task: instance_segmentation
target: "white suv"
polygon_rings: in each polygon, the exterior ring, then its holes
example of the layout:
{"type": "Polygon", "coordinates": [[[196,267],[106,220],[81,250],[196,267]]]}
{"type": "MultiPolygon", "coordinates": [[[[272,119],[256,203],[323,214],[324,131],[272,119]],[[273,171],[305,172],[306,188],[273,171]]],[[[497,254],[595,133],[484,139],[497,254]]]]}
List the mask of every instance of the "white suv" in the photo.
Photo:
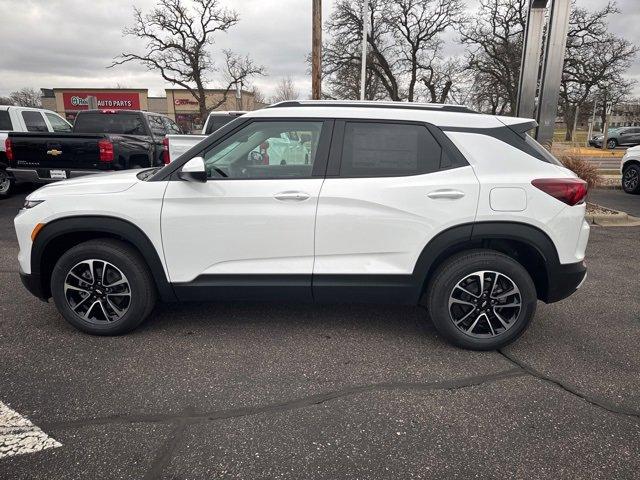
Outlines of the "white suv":
{"type": "Polygon", "coordinates": [[[62,316],[79,329],[94,334],[119,334],[138,326],[150,313],[158,296],[163,301],[271,300],[333,302],[423,303],[438,330],[449,342],[471,349],[494,349],[513,341],[524,331],[534,314],[537,300],[555,302],[575,292],[586,276],[584,257],[590,228],[584,220],[586,185],[525,133],[536,126],[532,120],[477,114],[465,108],[452,105],[307,101],[286,102],[239,117],[163,168],[94,175],[48,185],[31,194],[15,220],[23,284],[42,300],[52,297],[62,316]],[[276,148],[283,137],[299,144],[299,148],[276,148]]]}

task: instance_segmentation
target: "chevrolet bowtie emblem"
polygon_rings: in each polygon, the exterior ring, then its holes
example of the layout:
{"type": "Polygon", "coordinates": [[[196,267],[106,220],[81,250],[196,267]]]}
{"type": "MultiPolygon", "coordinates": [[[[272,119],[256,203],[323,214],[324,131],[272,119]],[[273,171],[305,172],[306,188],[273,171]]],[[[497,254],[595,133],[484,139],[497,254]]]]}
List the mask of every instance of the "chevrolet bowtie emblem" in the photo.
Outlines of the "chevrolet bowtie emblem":
{"type": "Polygon", "coordinates": [[[51,155],[56,156],[62,154],[62,150],[52,149],[45,152],[49,155],[51,155]]]}

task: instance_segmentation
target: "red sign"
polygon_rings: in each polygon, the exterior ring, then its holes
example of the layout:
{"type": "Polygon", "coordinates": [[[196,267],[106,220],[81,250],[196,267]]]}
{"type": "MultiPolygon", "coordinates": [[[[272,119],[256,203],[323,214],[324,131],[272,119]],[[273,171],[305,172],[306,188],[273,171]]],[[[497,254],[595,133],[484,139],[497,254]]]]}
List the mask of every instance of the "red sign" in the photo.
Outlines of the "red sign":
{"type": "Polygon", "coordinates": [[[140,109],[140,99],[138,93],[106,92],[95,92],[80,91],[76,92],[63,92],[63,102],[65,111],[80,110],[88,110],[88,105],[87,96],[96,96],[98,109],[140,109]]]}

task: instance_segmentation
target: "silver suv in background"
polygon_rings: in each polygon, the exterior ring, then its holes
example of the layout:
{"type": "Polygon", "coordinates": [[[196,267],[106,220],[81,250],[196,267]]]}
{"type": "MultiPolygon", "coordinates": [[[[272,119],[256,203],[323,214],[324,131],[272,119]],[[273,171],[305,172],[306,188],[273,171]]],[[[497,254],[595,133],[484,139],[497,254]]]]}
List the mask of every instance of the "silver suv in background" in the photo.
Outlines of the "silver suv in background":
{"type": "MultiPolygon", "coordinates": [[[[609,149],[613,149],[619,146],[633,146],[640,145],[640,127],[620,127],[622,128],[610,129],[608,132],[607,145],[605,146],[609,149]]],[[[601,148],[604,140],[604,134],[596,134],[589,141],[589,145],[601,148]]]]}

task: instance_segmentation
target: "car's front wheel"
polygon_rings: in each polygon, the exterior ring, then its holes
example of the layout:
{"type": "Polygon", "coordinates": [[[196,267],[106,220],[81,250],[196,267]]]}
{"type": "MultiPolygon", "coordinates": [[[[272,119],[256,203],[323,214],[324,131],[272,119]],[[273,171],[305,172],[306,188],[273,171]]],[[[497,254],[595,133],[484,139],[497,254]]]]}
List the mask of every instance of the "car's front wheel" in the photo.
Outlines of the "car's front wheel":
{"type": "Polygon", "coordinates": [[[523,266],[507,255],[491,250],[472,250],[451,257],[438,268],[429,285],[427,293],[427,310],[437,330],[446,340],[460,347],[477,350],[491,350],[500,348],[512,342],[522,334],[532,319],[536,308],[537,298],[535,286],[530,276],[523,266]]]}
{"type": "Polygon", "coordinates": [[[97,239],[82,243],[72,248],[62,255],[54,267],[51,278],[51,292],[57,308],[66,320],[81,331],[97,335],[115,335],[127,332],[138,326],[149,314],[153,308],[156,298],[155,286],[149,270],[141,256],[131,247],[125,243],[111,239],[97,239]]]}
{"type": "Polygon", "coordinates": [[[640,165],[633,164],[624,169],[622,177],[622,187],[626,193],[635,194],[640,194],[640,165]]]}
{"type": "Polygon", "coordinates": [[[618,145],[618,144],[617,140],[613,139],[609,139],[607,142],[607,148],[610,149],[615,149],[618,145]]]}

